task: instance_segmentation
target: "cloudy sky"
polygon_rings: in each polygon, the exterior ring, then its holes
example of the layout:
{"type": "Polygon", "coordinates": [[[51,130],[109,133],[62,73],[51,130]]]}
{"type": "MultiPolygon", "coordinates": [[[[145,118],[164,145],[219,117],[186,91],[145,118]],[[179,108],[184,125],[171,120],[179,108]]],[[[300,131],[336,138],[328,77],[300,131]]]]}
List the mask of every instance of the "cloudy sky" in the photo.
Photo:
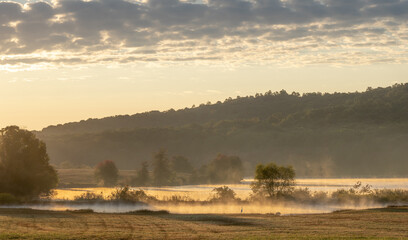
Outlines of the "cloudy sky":
{"type": "Polygon", "coordinates": [[[408,71],[408,0],[166,0],[91,0],[15,1],[0,1],[0,128],[12,124],[32,129],[40,129],[48,125],[91,118],[156,110],[188,107],[209,101],[217,101],[230,97],[252,95],[258,92],[285,90],[289,91],[308,92],[362,91],[369,87],[386,86],[407,81],[408,71]]]}

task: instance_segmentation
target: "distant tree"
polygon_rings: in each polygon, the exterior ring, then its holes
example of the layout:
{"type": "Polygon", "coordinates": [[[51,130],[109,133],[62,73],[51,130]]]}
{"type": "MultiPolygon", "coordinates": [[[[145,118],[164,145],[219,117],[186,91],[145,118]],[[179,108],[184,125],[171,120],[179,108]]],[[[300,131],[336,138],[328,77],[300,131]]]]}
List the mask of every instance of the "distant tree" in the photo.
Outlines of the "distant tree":
{"type": "Polygon", "coordinates": [[[193,170],[193,168],[190,162],[186,157],[182,156],[175,156],[173,157],[172,158],[170,164],[173,171],[181,173],[191,173],[193,170]]]}
{"type": "Polygon", "coordinates": [[[293,191],[294,184],[295,172],[292,166],[285,167],[283,166],[279,166],[273,163],[267,165],[259,164],[256,168],[254,181],[251,187],[254,193],[260,195],[266,196],[273,197],[284,195],[293,191]]]}
{"type": "Polygon", "coordinates": [[[49,163],[49,157],[47,153],[45,143],[36,138],[32,132],[21,129],[16,126],[10,126],[0,130],[0,192],[12,194],[17,197],[22,197],[29,198],[36,197],[42,194],[49,194],[53,188],[57,186],[58,180],[57,172],[49,163]]]}
{"type": "Polygon", "coordinates": [[[172,180],[172,174],[167,154],[165,150],[160,150],[159,152],[154,155],[153,164],[153,180],[155,185],[158,186],[163,186],[171,184],[172,180]]]}
{"type": "Polygon", "coordinates": [[[243,178],[243,172],[244,172],[242,163],[241,159],[237,156],[230,156],[222,154],[218,154],[218,156],[214,159],[207,165],[204,168],[206,177],[209,183],[235,183],[240,182],[243,178]]]}
{"type": "Polygon", "coordinates": [[[117,182],[119,176],[119,172],[114,162],[110,160],[105,160],[96,165],[94,174],[97,180],[102,183],[103,186],[114,186],[117,182]]]}
{"type": "Polygon", "coordinates": [[[141,168],[137,173],[137,175],[132,182],[134,186],[147,186],[150,181],[150,177],[148,169],[148,163],[146,162],[142,162],[142,164],[141,168]]]}
{"type": "Polygon", "coordinates": [[[232,189],[227,186],[223,186],[221,187],[217,187],[212,190],[213,193],[214,191],[214,195],[213,200],[220,201],[230,201],[237,200],[236,198],[236,194],[232,189]]]}

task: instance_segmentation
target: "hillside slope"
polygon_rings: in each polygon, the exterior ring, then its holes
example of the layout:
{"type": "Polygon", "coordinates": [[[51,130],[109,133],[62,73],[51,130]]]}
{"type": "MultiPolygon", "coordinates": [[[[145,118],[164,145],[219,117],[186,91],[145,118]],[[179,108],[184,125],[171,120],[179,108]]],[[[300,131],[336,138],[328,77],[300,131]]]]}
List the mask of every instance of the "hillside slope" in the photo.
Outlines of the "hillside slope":
{"type": "Polygon", "coordinates": [[[120,116],[90,120],[48,127],[35,134],[46,142],[52,160],[56,165],[67,162],[92,166],[103,159],[112,159],[123,169],[132,169],[138,167],[141,161],[150,161],[153,152],[161,148],[167,149],[170,155],[185,155],[198,167],[215,157],[217,153],[233,154],[241,157],[245,161],[249,175],[256,163],[273,161],[283,164],[293,164],[299,176],[408,176],[408,84],[399,84],[391,87],[371,89],[361,93],[337,93],[331,94],[311,93],[300,96],[296,93],[288,94],[285,90],[226,100],[222,103],[201,105],[195,108],[143,113],[130,116],[120,116]]]}

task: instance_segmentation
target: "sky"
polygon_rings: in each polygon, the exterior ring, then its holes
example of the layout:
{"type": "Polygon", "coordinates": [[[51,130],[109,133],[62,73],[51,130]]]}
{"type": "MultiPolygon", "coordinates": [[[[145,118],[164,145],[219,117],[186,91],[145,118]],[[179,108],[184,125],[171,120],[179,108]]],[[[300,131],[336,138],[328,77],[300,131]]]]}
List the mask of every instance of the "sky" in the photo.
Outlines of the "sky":
{"type": "Polygon", "coordinates": [[[46,126],[87,119],[157,110],[179,109],[203,103],[221,101],[229,97],[252,95],[270,90],[277,91],[284,89],[290,92],[346,92],[363,91],[368,87],[384,87],[407,82],[408,70],[408,0],[198,0],[194,1],[170,0],[65,0],[35,1],[0,1],[0,128],[10,125],[16,125],[33,130],[39,130],[46,126]]]}

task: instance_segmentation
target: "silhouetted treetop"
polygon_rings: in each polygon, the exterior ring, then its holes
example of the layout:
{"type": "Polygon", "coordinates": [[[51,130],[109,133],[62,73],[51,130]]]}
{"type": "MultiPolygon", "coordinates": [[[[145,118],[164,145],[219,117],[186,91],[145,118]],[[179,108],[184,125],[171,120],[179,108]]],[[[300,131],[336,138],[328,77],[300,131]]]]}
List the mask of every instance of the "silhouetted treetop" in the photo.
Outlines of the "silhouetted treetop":
{"type": "Polygon", "coordinates": [[[408,106],[408,84],[396,84],[390,87],[382,88],[368,88],[366,92],[342,93],[321,93],[317,92],[300,94],[295,92],[289,94],[284,90],[277,92],[268,91],[264,94],[258,94],[254,96],[238,97],[234,99],[228,98],[222,103],[218,102],[214,104],[209,103],[194,107],[176,110],[172,109],[163,112],[153,111],[131,115],[112,116],[100,119],[92,119],[55,126],[50,126],[42,130],[41,134],[74,134],[93,133],[106,131],[127,130],[138,128],[178,127],[190,124],[204,124],[210,122],[216,122],[224,120],[237,120],[257,118],[261,120],[277,117],[282,121],[292,121],[296,119],[312,121],[323,116],[325,121],[338,121],[342,120],[351,121],[374,121],[379,122],[408,120],[408,114],[408,106]]]}

